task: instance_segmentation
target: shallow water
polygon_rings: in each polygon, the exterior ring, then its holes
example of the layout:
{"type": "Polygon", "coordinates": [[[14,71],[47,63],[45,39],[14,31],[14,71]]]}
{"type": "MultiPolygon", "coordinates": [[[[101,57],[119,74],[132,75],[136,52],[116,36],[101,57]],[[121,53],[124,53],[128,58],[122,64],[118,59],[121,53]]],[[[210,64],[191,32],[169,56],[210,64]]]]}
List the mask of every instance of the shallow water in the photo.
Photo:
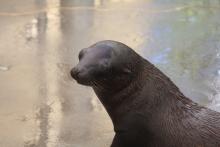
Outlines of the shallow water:
{"type": "Polygon", "coordinates": [[[11,147],[108,147],[114,134],[111,122],[102,106],[90,88],[78,85],[69,75],[69,71],[78,61],[77,57],[79,50],[101,40],[109,39],[120,41],[130,46],[144,57],[152,62],[172,79],[180,88],[184,94],[201,104],[220,112],[220,0],[188,0],[184,1],[180,0],[107,0],[62,0],[12,0],[8,1],[0,0],[0,91],[0,146],[11,147]]]}

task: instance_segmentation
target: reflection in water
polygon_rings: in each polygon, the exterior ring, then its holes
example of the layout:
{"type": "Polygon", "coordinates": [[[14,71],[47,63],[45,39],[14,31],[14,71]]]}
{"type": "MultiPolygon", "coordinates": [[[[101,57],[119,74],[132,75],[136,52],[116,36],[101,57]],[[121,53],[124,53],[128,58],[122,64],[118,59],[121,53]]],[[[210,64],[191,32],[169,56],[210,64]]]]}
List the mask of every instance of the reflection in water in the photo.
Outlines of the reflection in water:
{"type": "MultiPolygon", "coordinates": [[[[47,105],[50,107],[51,111],[48,116],[48,126],[47,131],[48,129],[47,147],[52,147],[56,145],[58,141],[60,125],[62,117],[61,110],[61,106],[59,94],[59,90],[58,75],[59,71],[56,66],[55,62],[59,62],[59,59],[60,55],[58,51],[60,46],[60,42],[62,37],[60,33],[60,13],[59,9],[53,9],[55,10],[48,11],[47,16],[48,20],[47,27],[47,39],[48,47],[47,45],[48,53],[47,51],[48,57],[45,58],[45,62],[46,60],[47,62],[45,69],[46,71],[48,70],[49,71],[46,78],[48,81],[48,90],[47,105]]],[[[55,3],[57,7],[58,5],[59,7],[60,1],[58,0],[54,0],[53,3],[55,3]]],[[[48,5],[49,3],[51,1],[48,1],[48,5]]]]}
{"type": "MultiPolygon", "coordinates": [[[[61,112],[61,106],[59,94],[58,92],[59,90],[58,76],[59,70],[57,69],[56,62],[59,62],[59,58],[58,49],[60,45],[61,38],[60,29],[60,13],[59,9],[52,9],[46,13],[40,14],[38,16],[39,24],[38,22],[40,28],[38,30],[41,34],[39,37],[39,49],[43,47],[44,48],[42,61],[43,61],[42,70],[44,73],[42,76],[44,82],[42,83],[41,90],[46,91],[42,93],[43,98],[43,102],[40,106],[38,117],[40,123],[39,128],[40,126],[40,134],[38,142],[38,146],[44,147],[52,147],[56,145],[58,141],[59,134],[60,122],[62,117],[61,112]]],[[[59,6],[59,0],[52,1],[53,5],[59,6]]],[[[50,1],[47,1],[46,4],[50,6],[50,1]]]]}
{"type": "Polygon", "coordinates": [[[4,32],[0,35],[0,79],[1,99],[0,128],[0,146],[11,147],[84,147],[109,146],[113,136],[113,129],[109,117],[91,89],[87,87],[80,86],[70,78],[69,71],[78,61],[77,56],[80,49],[88,46],[97,41],[107,39],[117,40],[126,43],[162,70],[176,83],[185,94],[199,103],[220,111],[220,33],[219,9],[220,1],[216,0],[199,1],[195,0],[189,1],[152,0],[148,1],[142,0],[138,1],[132,0],[90,0],[86,1],[74,0],[37,0],[33,2],[25,0],[21,2],[13,1],[4,1],[0,7],[1,23],[0,31],[4,32]],[[14,5],[19,3],[18,10],[22,13],[1,13],[8,9],[14,12],[15,8],[9,8],[13,2],[14,5]],[[28,9],[34,7],[33,11],[24,13],[28,9]],[[18,17],[4,17],[13,15],[18,17]]]}

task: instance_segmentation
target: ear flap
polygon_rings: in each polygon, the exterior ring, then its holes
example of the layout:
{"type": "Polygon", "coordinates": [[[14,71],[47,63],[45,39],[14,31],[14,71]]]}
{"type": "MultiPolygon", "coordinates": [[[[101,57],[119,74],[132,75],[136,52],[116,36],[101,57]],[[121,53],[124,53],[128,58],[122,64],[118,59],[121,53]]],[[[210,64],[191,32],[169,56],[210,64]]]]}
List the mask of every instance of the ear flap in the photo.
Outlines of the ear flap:
{"type": "Polygon", "coordinates": [[[102,67],[105,67],[106,68],[110,66],[110,64],[109,59],[103,59],[100,63],[102,67]]]}

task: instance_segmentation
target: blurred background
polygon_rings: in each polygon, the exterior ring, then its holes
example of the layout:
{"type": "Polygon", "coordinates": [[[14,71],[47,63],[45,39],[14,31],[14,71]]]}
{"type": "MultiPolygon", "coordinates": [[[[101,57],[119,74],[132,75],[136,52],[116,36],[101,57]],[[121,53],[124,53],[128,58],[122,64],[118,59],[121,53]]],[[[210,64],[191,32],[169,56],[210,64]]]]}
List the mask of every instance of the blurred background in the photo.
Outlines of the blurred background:
{"type": "Polygon", "coordinates": [[[145,58],[152,62],[175,82],[184,94],[200,104],[220,112],[220,0],[97,0],[0,0],[0,147],[109,147],[114,134],[110,119],[91,89],[91,88],[79,85],[70,77],[69,72],[72,67],[77,64],[79,50],[101,40],[107,39],[120,41],[128,45],[145,58]]]}

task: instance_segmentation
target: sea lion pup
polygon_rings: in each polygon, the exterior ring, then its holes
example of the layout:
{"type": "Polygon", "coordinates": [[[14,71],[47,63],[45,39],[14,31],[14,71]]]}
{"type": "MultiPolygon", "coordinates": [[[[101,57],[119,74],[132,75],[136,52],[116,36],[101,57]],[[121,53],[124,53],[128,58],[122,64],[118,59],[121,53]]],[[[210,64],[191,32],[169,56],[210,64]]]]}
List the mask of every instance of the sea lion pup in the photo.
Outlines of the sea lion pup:
{"type": "Polygon", "coordinates": [[[184,96],[171,80],[152,64],[140,56],[127,46],[119,42],[107,40],[105,41],[101,41],[91,46],[80,51],[79,56],[79,63],[71,71],[71,75],[79,84],[91,86],[109,114],[114,126],[115,135],[111,147],[220,147],[220,113],[201,106],[184,96]]]}

